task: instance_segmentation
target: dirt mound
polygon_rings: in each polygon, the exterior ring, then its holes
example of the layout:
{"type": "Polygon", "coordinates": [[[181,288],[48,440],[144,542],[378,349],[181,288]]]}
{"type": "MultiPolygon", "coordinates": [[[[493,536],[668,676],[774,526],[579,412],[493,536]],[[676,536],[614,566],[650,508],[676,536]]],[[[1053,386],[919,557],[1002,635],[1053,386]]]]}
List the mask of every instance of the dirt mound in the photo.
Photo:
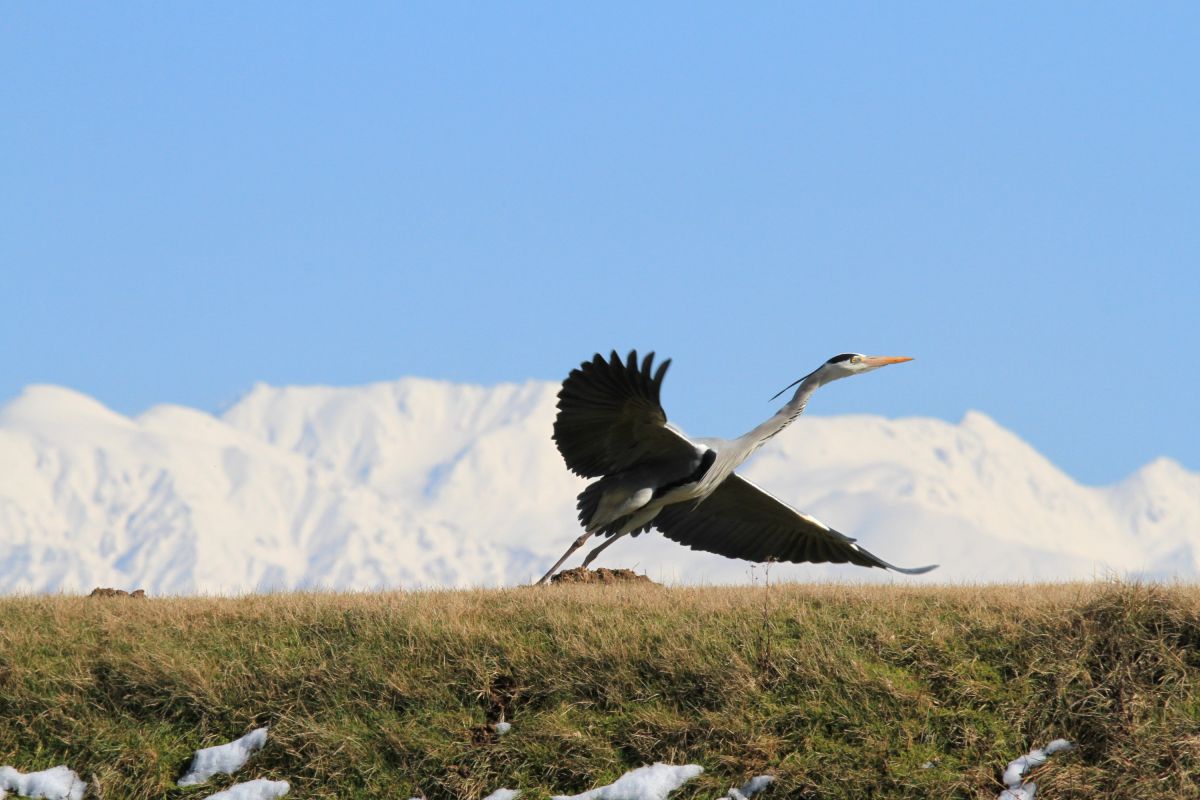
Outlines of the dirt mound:
{"type": "Polygon", "coordinates": [[[637,583],[654,584],[645,574],[638,574],[629,569],[616,569],[600,568],[592,570],[582,567],[563,571],[552,576],[551,583],[571,583],[575,584],[588,583],[608,584],[617,583],[637,583]]]}
{"type": "Polygon", "coordinates": [[[144,598],[145,594],[144,589],[138,589],[131,592],[119,589],[100,587],[95,587],[88,596],[91,597],[119,597],[144,598]]]}

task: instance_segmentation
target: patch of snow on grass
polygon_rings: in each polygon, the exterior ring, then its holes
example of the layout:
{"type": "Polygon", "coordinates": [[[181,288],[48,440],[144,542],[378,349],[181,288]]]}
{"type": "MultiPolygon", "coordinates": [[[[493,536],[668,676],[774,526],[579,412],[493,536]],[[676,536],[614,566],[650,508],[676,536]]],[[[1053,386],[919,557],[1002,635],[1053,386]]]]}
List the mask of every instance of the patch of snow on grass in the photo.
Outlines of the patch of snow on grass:
{"type": "Polygon", "coordinates": [[[203,783],[216,774],[231,774],[242,767],[253,753],[262,748],[266,743],[268,727],[262,727],[230,743],[197,750],[186,774],[178,780],[178,786],[188,786],[203,783]]]}
{"type": "Polygon", "coordinates": [[[1044,748],[1035,748],[1025,755],[1019,757],[1009,763],[1002,777],[1002,782],[1008,787],[999,795],[998,800],[1034,800],[1036,793],[1036,784],[1025,782],[1024,778],[1027,772],[1044,764],[1050,755],[1074,749],[1074,744],[1064,739],[1055,739],[1044,748]]]}
{"type": "Polygon", "coordinates": [[[556,795],[551,800],[662,800],[685,783],[704,772],[700,765],[690,765],[676,766],[657,763],[635,769],[622,776],[615,782],[577,795],[556,795]]]}
{"type": "Polygon", "coordinates": [[[774,782],[775,777],[770,775],[761,775],[753,778],[740,788],[731,788],[727,796],[728,800],[745,800],[761,792],[774,782]]]}
{"type": "Polygon", "coordinates": [[[520,794],[520,790],[514,790],[503,788],[501,788],[484,798],[484,800],[513,800],[520,794]]]}
{"type": "Polygon", "coordinates": [[[31,798],[43,798],[47,800],[81,800],[87,785],[70,769],[63,765],[38,772],[23,774],[10,766],[0,767],[0,797],[4,796],[7,790],[15,791],[21,796],[31,798]]]}
{"type": "Polygon", "coordinates": [[[290,787],[287,781],[274,781],[266,779],[257,779],[236,784],[226,789],[208,796],[203,800],[271,800],[285,796],[289,792],[290,787]]]}
{"type": "Polygon", "coordinates": [[[1030,783],[1017,788],[1007,789],[1000,794],[997,800],[1034,800],[1036,789],[1036,784],[1030,783]]]}

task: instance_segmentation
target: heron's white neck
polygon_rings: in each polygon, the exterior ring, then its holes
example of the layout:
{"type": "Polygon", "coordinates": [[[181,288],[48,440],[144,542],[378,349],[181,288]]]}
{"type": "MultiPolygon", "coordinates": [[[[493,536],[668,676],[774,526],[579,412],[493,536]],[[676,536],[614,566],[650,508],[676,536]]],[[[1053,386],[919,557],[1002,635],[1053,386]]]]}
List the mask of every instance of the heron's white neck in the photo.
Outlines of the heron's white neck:
{"type": "Polygon", "coordinates": [[[825,368],[820,368],[801,381],[793,396],[775,415],[736,440],[739,446],[737,449],[744,452],[746,458],[767,441],[790,425],[804,410],[809,399],[815,390],[832,379],[825,368]]]}

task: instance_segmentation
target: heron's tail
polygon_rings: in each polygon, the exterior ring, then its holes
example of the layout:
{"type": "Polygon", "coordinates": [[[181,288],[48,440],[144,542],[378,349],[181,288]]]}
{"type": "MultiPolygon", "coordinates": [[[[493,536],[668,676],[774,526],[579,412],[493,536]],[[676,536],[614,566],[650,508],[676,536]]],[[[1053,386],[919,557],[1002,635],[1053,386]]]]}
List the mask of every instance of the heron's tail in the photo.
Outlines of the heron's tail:
{"type": "Polygon", "coordinates": [[[603,478],[589,484],[577,497],[578,520],[586,530],[598,510],[599,504],[605,488],[603,478]]]}

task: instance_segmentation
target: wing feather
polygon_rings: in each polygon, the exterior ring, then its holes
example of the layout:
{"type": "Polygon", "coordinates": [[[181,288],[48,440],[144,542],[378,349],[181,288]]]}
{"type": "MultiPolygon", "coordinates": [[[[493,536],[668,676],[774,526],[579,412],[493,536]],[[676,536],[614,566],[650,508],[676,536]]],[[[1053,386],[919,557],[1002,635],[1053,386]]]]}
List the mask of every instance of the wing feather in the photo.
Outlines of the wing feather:
{"type": "Polygon", "coordinates": [[[554,425],[553,438],[569,469],[583,477],[597,477],[625,471],[635,466],[660,462],[673,464],[694,457],[696,449],[687,439],[669,427],[660,400],[660,390],[671,359],[664,360],[654,372],[654,352],[649,353],[639,362],[636,351],[631,351],[624,360],[614,350],[607,359],[598,353],[568,375],[558,395],[558,411],[554,425]]]}
{"type": "Polygon", "coordinates": [[[908,574],[920,574],[934,569],[936,565],[913,568],[896,567],[855,544],[855,540],[799,512],[748,481],[735,474],[725,479],[712,494],[698,504],[682,503],[667,506],[654,518],[653,525],[668,538],[695,549],[730,557],[760,562],[774,560],[796,563],[852,563],[860,566],[882,568],[908,574]]]}

